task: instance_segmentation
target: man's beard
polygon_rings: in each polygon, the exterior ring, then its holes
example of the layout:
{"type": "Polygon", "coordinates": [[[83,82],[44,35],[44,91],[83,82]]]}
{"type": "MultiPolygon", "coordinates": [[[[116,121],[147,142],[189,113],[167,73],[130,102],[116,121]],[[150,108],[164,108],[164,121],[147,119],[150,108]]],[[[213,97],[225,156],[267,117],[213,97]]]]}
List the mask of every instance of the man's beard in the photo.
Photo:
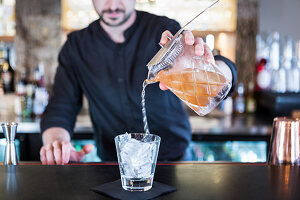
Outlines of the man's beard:
{"type": "MultiPolygon", "coordinates": [[[[120,9],[112,10],[108,9],[110,10],[104,10],[100,13],[102,14],[99,14],[100,18],[100,22],[101,21],[105,24],[109,26],[114,27],[121,26],[123,24],[129,19],[133,12],[130,13],[125,16],[122,21],[121,21],[117,24],[111,24],[111,23],[106,21],[103,17],[104,13],[117,12],[121,12],[125,13],[125,11],[120,9]]],[[[113,20],[115,19],[110,19],[113,20]]]]}

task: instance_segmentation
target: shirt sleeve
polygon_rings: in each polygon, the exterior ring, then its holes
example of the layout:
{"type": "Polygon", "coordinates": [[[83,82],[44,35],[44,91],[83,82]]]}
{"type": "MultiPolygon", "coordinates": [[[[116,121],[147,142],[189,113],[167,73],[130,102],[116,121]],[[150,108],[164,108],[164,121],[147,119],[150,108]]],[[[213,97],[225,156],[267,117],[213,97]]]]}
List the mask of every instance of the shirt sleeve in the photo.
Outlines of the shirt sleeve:
{"type": "Polygon", "coordinates": [[[237,79],[237,71],[236,67],[234,63],[228,59],[220,55],[216,55],[215,57],[214,55],[215,60],[219,60],[224,62],[230,69],[232,73],[232,86],[227,96],[232,96],[233,92],[235,91],[237,79]]]}
{"type": "Polygon", "coordinates": [[[175,35],[177,32],[181,27],[179,23],[177,21],[173,20],[171,21],[166,25],[166,29],[164,30],[168,30],[173,34],[171,35],[175,35]]]}
{"type": "Polygon", "coordinates": [[[79,84],[71,57],[72,47],[70,43],[70,39],[69,38],[62,48],[59,55],[58,60],[59,64],[56,73],[54,83],[51,96],[48,104],[45,111],[42,116],[41,123],[40,122],[41,134],[47,129],[53,127],[60,127],[65,129],[72,135],[74,127],[76,121],[76,117],[80,110],[82,106],[82,91],[79,84]]]}
{"type": "MultiPolygon", "coordinates": [[[[166,17],[162,17],[162,19],[161,17],[157,23],[158,24],[159,24],[158,34],[156,36],[157,38],[155,39],[159,42],[161,38],[162,33],[167,30],[171,32],[173,36],[174,35],[175,35],[177,31],[181,28],[179,23],[176,21],[172,19],[170,19],[166,17]]],[[[158,49],[160,48],[158,44],[157,47],[158,45],[158,49]]]]}

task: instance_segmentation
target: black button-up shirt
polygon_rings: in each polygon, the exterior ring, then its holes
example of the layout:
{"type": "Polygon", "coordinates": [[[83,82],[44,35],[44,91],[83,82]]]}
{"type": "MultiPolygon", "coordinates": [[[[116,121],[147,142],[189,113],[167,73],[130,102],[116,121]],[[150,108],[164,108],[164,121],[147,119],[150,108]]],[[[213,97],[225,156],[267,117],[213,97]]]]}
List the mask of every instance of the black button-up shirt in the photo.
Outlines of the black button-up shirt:
{"type": "MultiPolygon", "coordinates": [[[[125,132],[144,132],[143,127],[141,101],[142,82],[147,78],[148,69],[146,65],[160,48],[158,44],[163,31],[168,30],[174,33],[181,28],[178,23],[165,17],[156,16],[145,12],[137,12],[137,17],[135,23],[125,31],[125,42],[120,44],[114,43],[101,27],[98,20],[90,24],[87,28],[70,34],[59,55],[59,64],[56,74],[51,98],[41,121],[42,132],[51,127],[62,127],[72,134],[77,115],[81,107],[83,94],[87,97],[91,119],[93,124],[98,153],[102,160],[116,160],[114,137],[125,132]]],[[[149,128],[151,133],[159,135],[161,140],[158,160],[166,160],[175,159],[182,156],[191,138],[191,132],[188,117],[179,99],[169,91],[161,91],[156,83],[146,87],[146,105],[149,128]]]]}

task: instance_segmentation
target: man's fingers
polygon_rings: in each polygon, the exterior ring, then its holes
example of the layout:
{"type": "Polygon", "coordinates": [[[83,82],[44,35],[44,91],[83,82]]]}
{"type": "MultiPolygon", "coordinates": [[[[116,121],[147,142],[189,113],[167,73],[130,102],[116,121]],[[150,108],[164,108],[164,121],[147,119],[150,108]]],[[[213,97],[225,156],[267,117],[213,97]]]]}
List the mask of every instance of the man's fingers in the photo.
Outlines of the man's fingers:
{"type": "Polygon", "coordinates": [[[46,154],[47,164],[50,165],[54,165],[55,163],[54,161],[53,148],[51,144],[49,144],[45,146],[46,154]]]}
{"type": "Polygon", "coordinates": [[[203,40],[203,39],[199,37],[195,39],[195,54],[198,56],[202,56],[204,55],[207,61],[211,63],[215,64],[214,56],[213,56],[212,52],[209,47],[203,40]]]}
{"type": "Polygon", "coordinates": [[[195,41],[195,39],[193,33],[190,31],[187,30],[183,32],[184,39],[186,44],[189,45],[193,45],[195,41]]]}
{"type": "Polygon", "coordinates": [[[205,52],[204,53],[205,57],[209,63],[215,64],[214,56],[213,56],[212,52],[209,47],[205,42],[204,44],[204,48],[205,52]]]}
{"type": "Polygon", "coordinates": [[[81,151],[77,152],[76,153],[76,159],[74,160],[78,161],[82,161],[85,155],[89,153],[95,148],[93,144],[88,144],[84,146],[81,151]]]}
{"type": "Polygon", "coordinates": [[[168,90],[168,89],[164,84],[160,82],[159,85],[160,89],[163,90],[168,90]]]}
{"type": "Polygon", "coordinates": [[[84,146],[81,151],[82,153],[87,154],[89,153],[95,148],[93,144],[88,144],[84,146]]]}
{"type": "Polygon", "coordinates": [[[60,165],[64,164],[62,162],[62,148],[60,142],[56,141],[53,143],[53,148],[54,156],[56,164],[60,165]]]}
{"type": "Polygon", "coordinates": [[[69,163],[70,159],[71,146],[69,142],[64,142],[66,141],[62,142],[62,164],[66,164],[69,163]]]}
{"type": "Polygon", "coordinates": [[[198,37],[196,38],[195,39],[195,54],[198,56],[203,56],[204,52],[204,42],[202,38],[198,37]]]}
{"type": "Polygon", "coordinates": [[[46,151],[44,146],[43,146],[40,151],[40,158],[43,165],[47,165],[46,151]]]}
{"type": "Polygon", "coordinates": [[[167,30],[163,32],[161,38],[160,43],[161,45],[165,45],[169,40],[168,37],[171,38],[173,37],[172,33],[169,31],[167,30]]]}
{"type": "Polygon", "coordinates": [[[81,156],[77,159],[80,159],[77,161],[81,161],[85,155],[89,153],[95,148],[93,144],[88,144],[84,146],[81,151],[78,152],[78,155],[81,156]]]}
{"type": "Polygon", "coordinates": [[[77,152],[70,142],[65,141],[63,142],[56,141],[51,144],[46,145],[41,148],[40,152],[40,156],[42,163],[42,164],[46,165],[46,164],[50,165],[54,165],[55,163],[59,165],[63,165],[69,163],[70,160],[75,161],[81,161],[85,155],[89,153],[94,149],[94,145],[90,144],[84,146],[80,152],[77,152]]]}

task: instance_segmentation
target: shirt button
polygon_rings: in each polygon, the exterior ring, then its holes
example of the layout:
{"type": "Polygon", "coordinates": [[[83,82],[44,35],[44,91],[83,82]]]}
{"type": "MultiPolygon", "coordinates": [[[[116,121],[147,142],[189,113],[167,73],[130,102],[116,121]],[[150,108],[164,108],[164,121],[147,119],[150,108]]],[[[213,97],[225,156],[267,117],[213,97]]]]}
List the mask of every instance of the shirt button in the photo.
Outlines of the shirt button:
{"type": "Polygon", "coordinates": [[[121,83],[125,82],[124,81],[124,79],[122,78],[118,78],[118,82],[121,83]]]}

